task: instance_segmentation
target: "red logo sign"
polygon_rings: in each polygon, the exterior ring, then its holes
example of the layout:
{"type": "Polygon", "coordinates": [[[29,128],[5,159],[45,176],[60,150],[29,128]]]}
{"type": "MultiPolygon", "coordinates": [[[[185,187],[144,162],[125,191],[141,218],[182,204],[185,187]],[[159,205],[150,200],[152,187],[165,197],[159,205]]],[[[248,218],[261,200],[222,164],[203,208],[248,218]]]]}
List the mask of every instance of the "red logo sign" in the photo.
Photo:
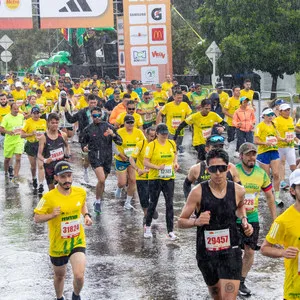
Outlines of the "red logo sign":
{"type": "Polygon", "coordinates": [[[163,41],[164,39],[164,29],[162,28],[152,28],[152,40],[155,41],[163,41]]]}

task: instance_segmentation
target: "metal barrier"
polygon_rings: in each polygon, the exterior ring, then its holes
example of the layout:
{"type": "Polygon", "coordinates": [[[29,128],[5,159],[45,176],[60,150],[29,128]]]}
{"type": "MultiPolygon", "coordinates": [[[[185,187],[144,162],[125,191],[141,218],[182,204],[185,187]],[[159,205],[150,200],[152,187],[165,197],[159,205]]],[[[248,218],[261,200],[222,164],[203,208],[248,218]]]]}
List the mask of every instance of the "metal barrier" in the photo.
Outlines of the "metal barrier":
{"type": "MultiPolygon", "coordinates": [[[[265,93],[269,94],[273,94],[285,96],[288,96],[290,99],[291,110],[293,111],[294,102],[293,101],[293,96],[296,95],[289,92],[277,91],[276,92],[270,91],[261,91],[262,96],[265,93]]],[[[261,97],[261,99],[264,99],[264,97],[261,97]]]]}

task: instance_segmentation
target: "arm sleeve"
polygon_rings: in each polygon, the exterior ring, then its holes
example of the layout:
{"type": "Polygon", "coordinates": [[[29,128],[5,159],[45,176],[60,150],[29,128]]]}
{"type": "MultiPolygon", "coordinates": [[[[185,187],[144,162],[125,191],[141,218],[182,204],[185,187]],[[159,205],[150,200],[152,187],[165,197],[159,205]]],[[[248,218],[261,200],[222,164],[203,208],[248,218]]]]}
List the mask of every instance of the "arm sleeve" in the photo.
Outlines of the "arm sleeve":
{"type": "Polygon", "coordinates": [[[182,121],[176,130],[176,135],[179,135],[180,131],[188,125],[184,120],[183,123],[182,121]]]}
{"type": "Polygon", "coordinates": [[[186,177],[184,182],[183,185],[183,189],[185,198],[187,199],[188,196],[191,190],[191,187],[192,183],[193,182],[189,181],[188,177],[186,177]]]}

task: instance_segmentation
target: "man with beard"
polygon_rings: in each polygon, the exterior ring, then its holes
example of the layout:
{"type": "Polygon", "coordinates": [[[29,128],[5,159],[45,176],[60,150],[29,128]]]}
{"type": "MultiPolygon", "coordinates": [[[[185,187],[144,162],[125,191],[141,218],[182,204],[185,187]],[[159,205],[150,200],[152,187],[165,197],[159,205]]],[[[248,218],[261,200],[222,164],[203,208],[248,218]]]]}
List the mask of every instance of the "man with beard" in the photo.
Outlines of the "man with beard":
{"type": "MultiPolygon", "coordinates": [[[[244,187],[246,192],[245,197],[244,204],[246,211],[246,215],[248,219],[248,223],[252,225],[253,229],[253,234],[249,237],[242,235],[242,247],[244,250],[242,274],[239,290],[240,294],[246,296],[251,296],[251,291],[245,286],[245,279],[252,266],[254,259],[254,251],[260,248],[257,244],[259,235],[259,222],[258,207],[260,191],[264,192],[269,209],[273,220],[276,218],[276,208],[274,198],[272,191],[272,184],[269,177],[265,171],[256,165],[256,160],[257,150],[254,144],[246,142],[240,146],[239,150],[241,163],[236,166],[240,179],[241,183],[244,187]]],[[[242,233],[243,231],[241,224],[241,218],[236,221],[239,225],[242,233]]]]}
{"type": "Polygon", "coordinates": [[[81,219],[81,214],[84,219],[84,225],[91,226],[92,224],[91,216],[88,212],[86,201],[86,191],[80,187],[72,187],[72,174],[73,170],[68,162],[62,161],[55,166],[54,175],[55,179],[58,183],[57,187],[44,195],[39,202],[37,206],[34,210],[34,219],[36,223],[41,223],[48,222],[50,244],[49,253],[54,272],[54,284],[57,300],[64,300],[63,292],[64,288],[64,282],[69,259],[72,266],[73,274],[74,278],[73,283],[73,289],[72,300],[81,300],[80,293],[84,283],[84,275],[86,262],[85,251],[86,246],[84,230],[81,219]]]}

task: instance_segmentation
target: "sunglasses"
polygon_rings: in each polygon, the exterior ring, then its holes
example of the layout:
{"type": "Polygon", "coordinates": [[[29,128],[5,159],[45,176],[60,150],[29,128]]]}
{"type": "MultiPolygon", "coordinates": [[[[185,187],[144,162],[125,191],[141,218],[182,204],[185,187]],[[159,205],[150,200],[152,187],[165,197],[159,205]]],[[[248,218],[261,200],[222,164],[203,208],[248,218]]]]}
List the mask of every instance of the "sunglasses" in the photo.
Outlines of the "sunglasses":
{"type": "Polygon", "coordinates": [[[130,111],[134,111],[136,109],[134,108],[126,108],[130,111]]]}
{"type": "Polygon", "coordinates": [[[217,142],[223,143],[225,142],[225,138],[222,136],[212,136],[208,138],[208,142],[216,143],[217,142]]]}
{"type": "Polygon", "coordinates": [[[228,170],[228,165],[213,165],[215,166],[210,166],[208,167],[208,171],[211,173],[217,173],[218,170],[220,173],[225,172],[228,170]]]}
{"type": "Polygon", "coordinates": [[[275,116],[276,115],[272,113],[266,115],[264,116],[271,117],[275,116]]]}
{"type": "Polygon", "coordinates": [[[95,118],[100,118],[101,116],[101,114],[92,114],[92,117],[95,118]]]}
{"type": "Polygon", "coordinates": [[[134,125],[134,121],[127,121],[124,123],[132,125],[133,123],[134,125]]]}

